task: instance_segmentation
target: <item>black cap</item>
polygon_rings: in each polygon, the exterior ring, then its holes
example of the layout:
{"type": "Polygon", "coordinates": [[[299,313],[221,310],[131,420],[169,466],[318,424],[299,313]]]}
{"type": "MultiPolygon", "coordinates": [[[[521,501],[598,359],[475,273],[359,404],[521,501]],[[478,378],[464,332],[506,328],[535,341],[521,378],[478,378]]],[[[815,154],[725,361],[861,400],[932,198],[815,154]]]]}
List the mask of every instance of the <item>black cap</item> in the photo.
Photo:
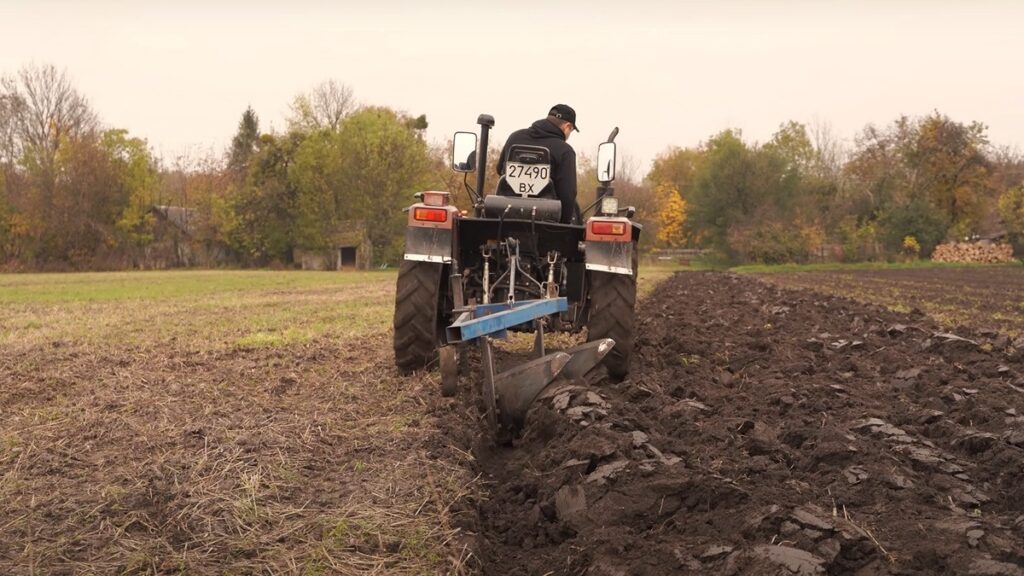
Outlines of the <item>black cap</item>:
{"type": "Polygon", "coordinates": [[[569,122],[572,124],[575,131],[580,132],[576,123],[576,111],[571,107],[564,104],[557,104],[550,109],[549,115],[569,122]]]}

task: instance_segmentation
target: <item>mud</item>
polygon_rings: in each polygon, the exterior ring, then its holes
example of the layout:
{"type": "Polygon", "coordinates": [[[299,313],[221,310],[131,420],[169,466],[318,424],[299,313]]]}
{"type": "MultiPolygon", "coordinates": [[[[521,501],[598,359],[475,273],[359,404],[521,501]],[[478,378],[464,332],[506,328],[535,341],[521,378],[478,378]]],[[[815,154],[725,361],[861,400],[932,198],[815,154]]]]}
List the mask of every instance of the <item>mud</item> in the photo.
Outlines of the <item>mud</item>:
{"type": "Polygon", "coordinates": [[[465,393],[438,419],[452,442],[472,451],[489,488],[488,497],[471,503],[476,512],[461,517],[462,530],[471,537],[483,574],[647,575],[676,573],[741,574],[1024,574],[1024,364],[1013,340],[991,332],[944,328],[922,313],[903,314],[803,289],[785,289],[747,276],[690,272],[670,278],[640,305],[635,372],[623,383],[593,376],[586,382],[560,382],[533,409],[525,435],[511,449],[472,439],[463,428],[473,412],[473,396],[465,393]]]}

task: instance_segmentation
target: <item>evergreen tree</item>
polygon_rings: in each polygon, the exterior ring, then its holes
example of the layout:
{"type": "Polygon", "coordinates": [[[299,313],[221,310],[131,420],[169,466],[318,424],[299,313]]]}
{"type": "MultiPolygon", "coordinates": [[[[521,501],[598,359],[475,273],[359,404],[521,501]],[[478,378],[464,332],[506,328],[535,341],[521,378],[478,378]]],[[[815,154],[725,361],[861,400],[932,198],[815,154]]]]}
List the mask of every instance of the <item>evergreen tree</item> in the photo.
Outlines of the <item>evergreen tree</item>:
{"type": "Polygon", "coordinates": [[[259,136],[259,124],[258,117],[250,105],[243,114],[238,126],[238,130],[232,141],[231,148],[229,152],[228,165],[229,170],[238,174],[243,174],[248,167],[249,161],[255,151],[259,136]]]}

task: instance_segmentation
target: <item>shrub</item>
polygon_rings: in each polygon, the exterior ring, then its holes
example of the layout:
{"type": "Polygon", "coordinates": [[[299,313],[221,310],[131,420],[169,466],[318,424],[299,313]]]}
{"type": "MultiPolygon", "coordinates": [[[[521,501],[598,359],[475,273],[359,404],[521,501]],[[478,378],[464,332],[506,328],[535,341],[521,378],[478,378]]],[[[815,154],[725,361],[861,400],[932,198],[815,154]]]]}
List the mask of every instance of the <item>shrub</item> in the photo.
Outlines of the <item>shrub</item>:
{"type": "Polygon", "coordinates": [[[928,256],[936,246],[944,240],[949,226],[948,220],[942,212],[924,200],[914,200],[891,209],[879,219],[881,232],[880,239],[888,254],[900,253],[903,249],[904,238],[911,235],[919,245],[921,255],[928,256]]]}

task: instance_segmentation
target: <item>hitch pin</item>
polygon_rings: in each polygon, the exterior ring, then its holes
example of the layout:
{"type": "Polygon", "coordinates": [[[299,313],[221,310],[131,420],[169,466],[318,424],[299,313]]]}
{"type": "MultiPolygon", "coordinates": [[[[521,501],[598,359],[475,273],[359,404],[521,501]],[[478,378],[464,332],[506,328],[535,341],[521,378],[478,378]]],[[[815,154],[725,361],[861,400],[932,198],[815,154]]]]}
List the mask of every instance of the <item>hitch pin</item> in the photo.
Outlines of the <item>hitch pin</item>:
{"type": "Polygon", "coordinates": [[[490,304],[489,285],[489,269],[490,249],[485,246],[481,251],[484,262],[483,263],[483,304],[490,304]]]}
{"type": "Polygon", "coordinates": [[[516,285],[516,270],[519,264],[519,252],[518,243],[509,238],[509,243],[515,247],[515,252],[513,256],[510,252],[509,283],[509,289],[507,301],[510,306],[515,303],[515,297],[514,293],[516,285]]]}
{"type": "Polygon", "coordinates": [[[557,297],[558,293],[558,286],[554,280],[554,275],[555,265],[558,259],[558,253],[554,251],[549,252],[547,260],[549,265],[547,280],[544,287],[546,295],[549,298],[557,297]]]}

